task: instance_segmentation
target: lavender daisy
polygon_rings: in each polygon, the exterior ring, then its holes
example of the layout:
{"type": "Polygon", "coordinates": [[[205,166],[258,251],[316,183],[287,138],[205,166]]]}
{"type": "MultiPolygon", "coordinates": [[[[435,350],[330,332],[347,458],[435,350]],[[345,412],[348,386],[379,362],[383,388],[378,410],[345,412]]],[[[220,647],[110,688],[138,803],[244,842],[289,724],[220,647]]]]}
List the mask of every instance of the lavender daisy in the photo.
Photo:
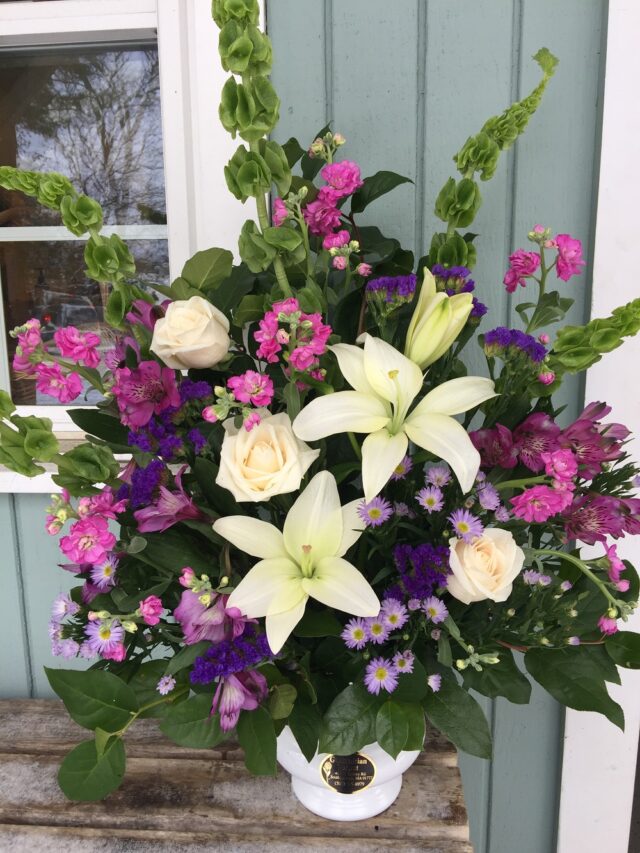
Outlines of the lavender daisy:
{"type": "Polygon", "coordinates": [[[393,658],[393,665],[398,673],[409,673],[413,672],[415,656],[411,650],[404,650],[406,651],[396,653],[393,658]]]}
{"type": "Polygon", "coordinates": [[[399,464],[395,468],[391,476],[392,480],[396,481],[404,479],[413,467],[413,463],[409,455],[405,455],[399,464]]]}
{"type": "Polygon", "coordinates": [[[93,583],[102,590],[115,585],[116,570],[119,562],[117,558],[113,555],[109,555],[105,561],[93,567],[90,573],[91,578],[93,583]]]}
{"type": "Polygon", "coordinates": [[[368,503],[362,501],[357,508],[357,512],[360,518],[367,527],[379,527],[390,518],[393,513],[392,505],[382,497],[378,496],[368,503]]]}
{"type": "Polygon", "coordinates": [[[368,640],[376,644],[380,644],[386,641],[390,633],[390,630],[380,616],[365,619],[368,640]]]}
{"type": "Polygon", "coordinates": [[[395,599],[388,599],[383,601],[380,615],[384,624],[391,630],[399,629],[405,625],[409,618],[407,610],[405,606],[395,599]]]}
{"type": "Polygon", "coordinates": [[[449,483],[451,479],[451,473],[448,467],[442,464],[432,465],[426,472],[425,477],[426,482],[434,486],[443,487],[449,483]]]}
{"type": "Polygon", "coordinates": [[[416,496],[417,502],[429,513],[436,512],[442,509],[444,504],[443,494],[440,488],[433,486],[429,486],[420,490],[416,496]]]}
{"type": "Polygon", "coordinates": [[[385,658],[379,657],[373,659],[367,666],[364,679],[367,690],[371,693],[377,695],[383,689],[390,693],[396,689],[398,682],[398,674],[392,662],[385,658]]]}
{"type": "Polygon", "coordinates": [[[457,536],[466,542],[471,542],[477,537],[482,535],[484,529],[482,524],[478,518],[465,509],[458,509],[451,514],[448,518],[452,525],[457,536]]]}
{"type": "Polygon", "coordinates": [[[352,649],[361,650],[366,644],[368,637],[368,630],[365,620],[358,618],[352,618],[346,625],[341,634],[341,636],[348,648],[352,649]]]}
{"type": "Polygon", "coordinates": [[[482,508],[488,510],[497,510],[501,503],[499,493],[491,483],[485,482],[478,490],[478,500],[482,508]]]}
{"type": "Polygon", "coordinates": [[[124,637],[124,630],[121,624],[116,620],[108,622],[100,620],[89,622],[84,631],[87,637],[87,644],[92,651],[102,655],[107,654],[112,654],[122,642],[124,637]]]}
{"type": "Polygon", "coordinates": [[[51,616],[54,621],[61,621],[66,615],[74,615],[80,609],[78,604],[73,601],[68,594],[60,593],[54,600],[52,605],[51,616]]]}
{"type": "Polygon", "coordinates": [[[433,674],[427,677],[427,681],[428,687],[434,692],[438,692],[441,687],[442,678],[440,674],[433,674]]]}
{"type": "Polygon", "coordinates": [[[157,692],[164,696],[171,692],[175,687],[176,683],[176,679],[171,676],[162,676],[158,682],[156,688],[157,692]]]}
{"type": "Polygon", "coordinates": [[[423,607],[425,613],[428,619],[435,624],[443,623],[449,614],[446,606],[440,599],[435,596],[431,596],[425,600],[423,607]]]}

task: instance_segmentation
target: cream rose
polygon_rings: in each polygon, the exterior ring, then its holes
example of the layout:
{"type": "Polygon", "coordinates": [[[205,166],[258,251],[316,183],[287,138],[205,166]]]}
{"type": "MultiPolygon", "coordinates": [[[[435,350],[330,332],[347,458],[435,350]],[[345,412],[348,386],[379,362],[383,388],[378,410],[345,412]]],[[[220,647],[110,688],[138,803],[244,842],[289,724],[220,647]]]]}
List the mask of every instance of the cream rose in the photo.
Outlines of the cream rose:
{"type": "Polygon", "coordinates": [[[449,592],[457,599],[466,604],[486,599],[490,599],[496,602],[505,601],[511,593],[513,581],[522,569],[525,555],[521,548],[517,545],[510,532],[497,528],[488,528],[470,544],[456,538],[450,539],[450,566],[453,574],[448,577],[447,587],[449,592]]]}
{"type": "Polygon", "coordinates": [[[264,417],[260,424],[247,431],[244,427],[236,428],[232,419],[225,421],[223,425],[226,433],[222,443],[219,472],[215,483],[228,489],[238,501],[264,501],[275,495],[288,493],[297,490],[306,471],[319,454],[319,450],[313,450],[294,435],[288,415],[283,413],[264,417]]]}
{"type": "Polygon", "coordinates": [[[194,296],[187,300],[177,300],[170,304],[164,317],[157,321],[154,328],[151,350],[170,368],[179,369],[214,367],[227,353],[230,345],[229,333],[230,322],[222,312],[202,297],[194,296]]]}

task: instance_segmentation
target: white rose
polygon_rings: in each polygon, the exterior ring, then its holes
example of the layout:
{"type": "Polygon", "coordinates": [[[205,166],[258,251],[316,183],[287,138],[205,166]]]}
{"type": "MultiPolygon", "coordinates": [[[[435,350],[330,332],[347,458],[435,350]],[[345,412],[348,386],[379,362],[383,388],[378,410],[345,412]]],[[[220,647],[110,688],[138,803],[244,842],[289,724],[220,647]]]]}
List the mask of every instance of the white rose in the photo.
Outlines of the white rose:
{"type": "Polygon", "coordinates": [[[496,602],[505,601],[511,593],[513,581],[522,569],[525,555],[521,548],[517,545],[510,532],[497,528],[488,528],[470,544],[456,538],[450,539],[450,566],[453,573],[447,580],[447,587],[452,596],[466,604],[486,599],[490,599],[496,602]]]}
{"type": "Polygon", "coordinates": [[[223,424],[226,433],[222,443],[219,472],[215,482],[230,491],[238,501],[264,501],[275,495],[288,493],[297,490],[306,471],[321,451],[312,449],[294,435],[288,415],[284,413],[264,417],[260,424],[247,431],[244,427],[236,428],[231,418],[223,424]]]}
{"type": "Polygon", "coordinates": [[[204,368],[215,366],[228,352],[230,341],[228,333],[230,325],[225,315],[217,308],[200,296],[194,296],[187,300],[178,300],[171,303],[167,309],[165,316],[157,321],[154,328],[151,350],[169,367],[175,369],[204,368]]]}

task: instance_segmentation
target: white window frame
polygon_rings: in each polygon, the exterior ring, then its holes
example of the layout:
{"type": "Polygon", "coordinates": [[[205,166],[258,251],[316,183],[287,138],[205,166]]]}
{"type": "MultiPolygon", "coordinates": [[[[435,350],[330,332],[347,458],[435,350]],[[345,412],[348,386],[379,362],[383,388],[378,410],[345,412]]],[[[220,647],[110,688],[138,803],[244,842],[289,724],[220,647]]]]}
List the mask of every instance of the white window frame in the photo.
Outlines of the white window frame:
{"type": "MultiPolygon", "coordinates": [[[[636,200],[640,191],[640,176],[628,163],[629,148],[640,136],[640,112],[633,107],[640,78],[640,53],[637,48],[640,31],[640,5],[634,0],[609,0],[603,125],[594,263],[592,317],[605,316],[616,306],[637,298],[639,294],[637,279],[631,272],[637,263],[637,226],[636,200]]],[[[624,733],[599,714],[566,710],[557,853],[589,853],[602,850],[608,853],[628,853],[640,723],[640,671],[621,670],[622,685],[610,685],[610,694],[624,709],[626,724],[624,733]]],[[[627,446],[634,460],[640,460],[640,401],[635,374],[640,358],[640,336],[636,336],[589,370],[586,381],[586,400],[604,400],[613,407],[612,417],[628,426],[637,437],[627,446]]],[[[619,553],[640,568],[640,537],[630,537],[619,542],[619,553]]],[[[624,629],[640,631],[640,612],[637,612],[624,629]]]]}
{"type": "MultiPolygon", "coordinates": [[[[228,75],[221,68],[217,53],[217,30],[211,18],[209,1],[197,0],[43,0],[32,2],[0,3],[0,48],[139,40],[157,37],[159,64],[167,217],[167,226],[144,226],[144,239],[168,239],[170,277],[177,278],[185,261],[197,251],[213,246],[227,248],[237,254],[237,238],[245,218],[255,217],[255,205],[250,202],[244,206],[231,196],[225,184],[223,168],[241,141],[232,139],[221,126],[217,114],[220,92],[228,75]]],[[[63,437],[80,436],[63,406],[18,406],[19,414],[38,414],[52,419],[55,431],[63,437]]],[[[50,477],[46,474],[29,481],[0,470],[0,492],[50,491],[50,477]]],[[[9,387],[9,367],[4,344],[0,349],[0,386],[9,387]]],[[[117,233],[125,239],[140,236],[139,226],[104,228],[104,233],[117,233]]],[[[73,236],[62,227],[50,229],[52,239],[74,240],[73,236]]],[[[29,240],[30,228],[14,228],[11,239],[29,240]]],[[[3,306],[0,301],[0,328],[4,328],[3,306]]],[[[43,228],[38,228],[38,238],[43,239],[43,228]]]]}

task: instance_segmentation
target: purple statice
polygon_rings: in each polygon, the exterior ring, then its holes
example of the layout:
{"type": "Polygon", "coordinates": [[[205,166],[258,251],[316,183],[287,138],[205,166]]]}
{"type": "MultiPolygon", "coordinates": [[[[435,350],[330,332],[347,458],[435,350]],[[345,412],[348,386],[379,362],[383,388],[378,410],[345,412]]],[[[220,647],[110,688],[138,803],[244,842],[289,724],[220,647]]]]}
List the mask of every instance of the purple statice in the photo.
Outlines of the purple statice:
{"type": "Polygon", "coordinates": [[[436,673],[428,676],[427,681],[428,686],[433,692],[437,692],[441,689],[442,677],[440,674],[436,673]]]}
{"type": "Polygon", "coordinates": [[[424,599],[434,594],[437,588],[446,586],[446,577],[449,572],[449,548],[443,545],[435,546],[428,543],[424,543],[418,546],[413,547],[407,544],[400,544],[395,546],[393,552],[394,559],[399,578],[399,585],[387,591],[389,597],[416,599],[424,599]]]}
{"type": "Polygon", "coordinates": [[[433,622],[435,624],[439,624],[445,621],[449,615],[446,605],[441,600],[435,596],[430,596],[423,602],[423,610],[429,621],[433,622]]]}
{"type": "Polygon", "coordinates": [[[165,675],[166,676],[161,677],[156,686],[157,692],[164,696],[169,694],[176,686],[176,680],[174,677],[165,675]]]}
{"type": "Polygon", "coordinates": [[[258,633],[254,625],[246,625],[243,635],[211,645],[204,655],[196,658],[190,678],[192,683],[206,684],[242,671],[272,658],[273,654],[268,644],[266,635],[258,633]]]}
{"type": "Polygon", "coordinates": [[[205,381],[194,381],[188,378],[183,378],[179,386],[179,391],[181,403],[185,403],[192,400],[198,400],[212,396],[212,387],[205,381]]]}
{"type": "Polygon", "coordinates": [[[183,447],[182,440],[176,435],[167,435],[158,441],[158,455],[168,461],[172,460],[183,447]]]}
{"type": "Polygon", "coordinates": [[[413,670],[415,657],[412,651],[408,649],[403,652],[396,653],[393,658],[393,665],[398,673],[410,674],[413,670]]]}
{"type": "Polygon", "coordinates": [[[166,469],[164,464],[159,460],[153,458],[145,468],[138,468],[131,474],[130,497],[131,508],[147,506],[153,502],[154,493],[157,488],[166,469]]]}
{"type": "Polygon", "coordinates": [[[482,535],[484,529],[480,520],[466,509],[457,509],[447,517],[450,522],[456,535],[466,542],[471,542],[477,537],[482,535]]]}
{"type": "Polygon", "coordinates": [[[493,511],[497,510],[501,503],[499,494],[496,488],[489,481],[484,481],[478,488],[477,492],[480,505],[483,509],[493,511]]]}
{"type": "Polygon", "coordinates": [[[366,527],[379,527],[389,519],[393,513],[392,505],[385,499],[379,496],[377,496],[368,503],[364,501],[360,502],[357,508],[358,515],[366,527]]]}
{"type": "Polygon", "coordinates": [[[188,440],[192,443],[195,453],[200,453],[207,445],[207,440],[198,428],[192,428],[187,435],[188,440]]]}
{"type": "Polygon", "coordinates": [[[398,674],[396,668],[390,660],[382,657],[378,657],[371,660],[366,669],[364,680],[366,688],[370,694],[379,694],[381,689],[390,693],[394,691],[398,684],[398,674]]]}
{"type": "Polygon", "coordinates": [[[461,266],[455,266],[446,268],[440,264],[434,264],[431,271],[436,279],[436,283],[450,296],[460,293],[469,292],[473,292],[475,288],[475,284],[474,280],[470,278],[470,271],[467,267],[461,266]]]}
{"type": "Polygon", "coordinates": [[[505,327],[497,327],[484,334],[484,349],[487,356],[491,357],[522,353],[528,357],[533,363],[537,364],[543,361],[547,353],[546,347],[532,336],[522,331],[505,327]]]}
{"type": "Polygon", "coordinates": [[[413,463],[409,455],[405,455],[401,461],[394,469],[391,476],[392,480],[396,481],[404,479],[413,467],[413,463]]]}
{"type": "Polygon", "coordinates": [[[114,653],[122,643],[124,636],[124,629],[118,620],[107,621],[101,620],[96,620],[88,623],[85,629],[88,647],[94,652],[106,657],[114,653]]]}
{"type": "Polygon", "coordinates": [[[67,616],[71,616],[76,614],[80,608],[78,604],[72,600],[68,594],[61,593],[53,601],[51,612],[51,617],[54,622],[60,622],[67,616]]]}
{"type": "Polygon", "coordinates": [[[69,638],[65,639],[61,639],[58,641],[52,642],[52,646],[51,650],[53,655],[61,657],[67,660],[76,657],[80,649],[80,645],[76,640],[69,638]]]}
{"type": "Polygon", "coordinates": [[[135,447],[141,451],[149,453],[153,451],[153,444],[151,439],[147,433],[142,431],[128,431],[127,442],[130,447],[135,447]]]}
{"type": "Polygon", "coordinates": [[[444,497],[441,489],[435,486],[429,486],[420,490],[416,496],[416,500],[420,505],[424,509],[430,514],[442,510],[444,503],[444,497]]]}
{"type": "Polygon", "coordinates": [[[416,289],[417,279],[414,273],[406,276],[386,276],[371,280],[367,283],[366,288],[367,295],[378,298],[387,303],[399,303],[411,301],[416,289]]]}
{"type": "Polygon", "coordinates": [[[368,634],[366,623],[362,618],[353,618],[346,624],[344,629],[341,634],[341,637],[344,641],[347,647],[351,649],[360,650],[367,644],[368,634]]]}
{"type": "Polygon", "coordinates": [[[469,316],[473,318],[479,319],[484,316],[488,313],[488,308],[485,304],[481,302],[474,296],[472,299],[472,309],[469,316]]]}
{"type": "Polygon", "coordinates": [[[395,598],[386,598],[382,603],[380,615],[384,624],[391,630],[396,630],[401,628],[405,625],[409,618],[407,608],[395,598]]]}
{"type": "Polygon", "coordinates": [[[102,590],[104,590],[115,585],[116,572],[118,567],[119,561],[115,555],[109,554],[106,559],[102,562],[93,566],[90,571],[91,582],[102,590]]]}
{"type": "Polygon", "coordinates": [[[449,468],[444,464],[436,464],[428,468],[425,473],[425,483],[441,488],[447,485],[451,479],[451,473],[449,468]]]}
{"type": "Polygon", "coordinates": [[[384,622],[381,614],[378,616],[365,619],[365,623],[368,641],[380,645],[388,639],[390,633],[390,629],[384,622]]]}

